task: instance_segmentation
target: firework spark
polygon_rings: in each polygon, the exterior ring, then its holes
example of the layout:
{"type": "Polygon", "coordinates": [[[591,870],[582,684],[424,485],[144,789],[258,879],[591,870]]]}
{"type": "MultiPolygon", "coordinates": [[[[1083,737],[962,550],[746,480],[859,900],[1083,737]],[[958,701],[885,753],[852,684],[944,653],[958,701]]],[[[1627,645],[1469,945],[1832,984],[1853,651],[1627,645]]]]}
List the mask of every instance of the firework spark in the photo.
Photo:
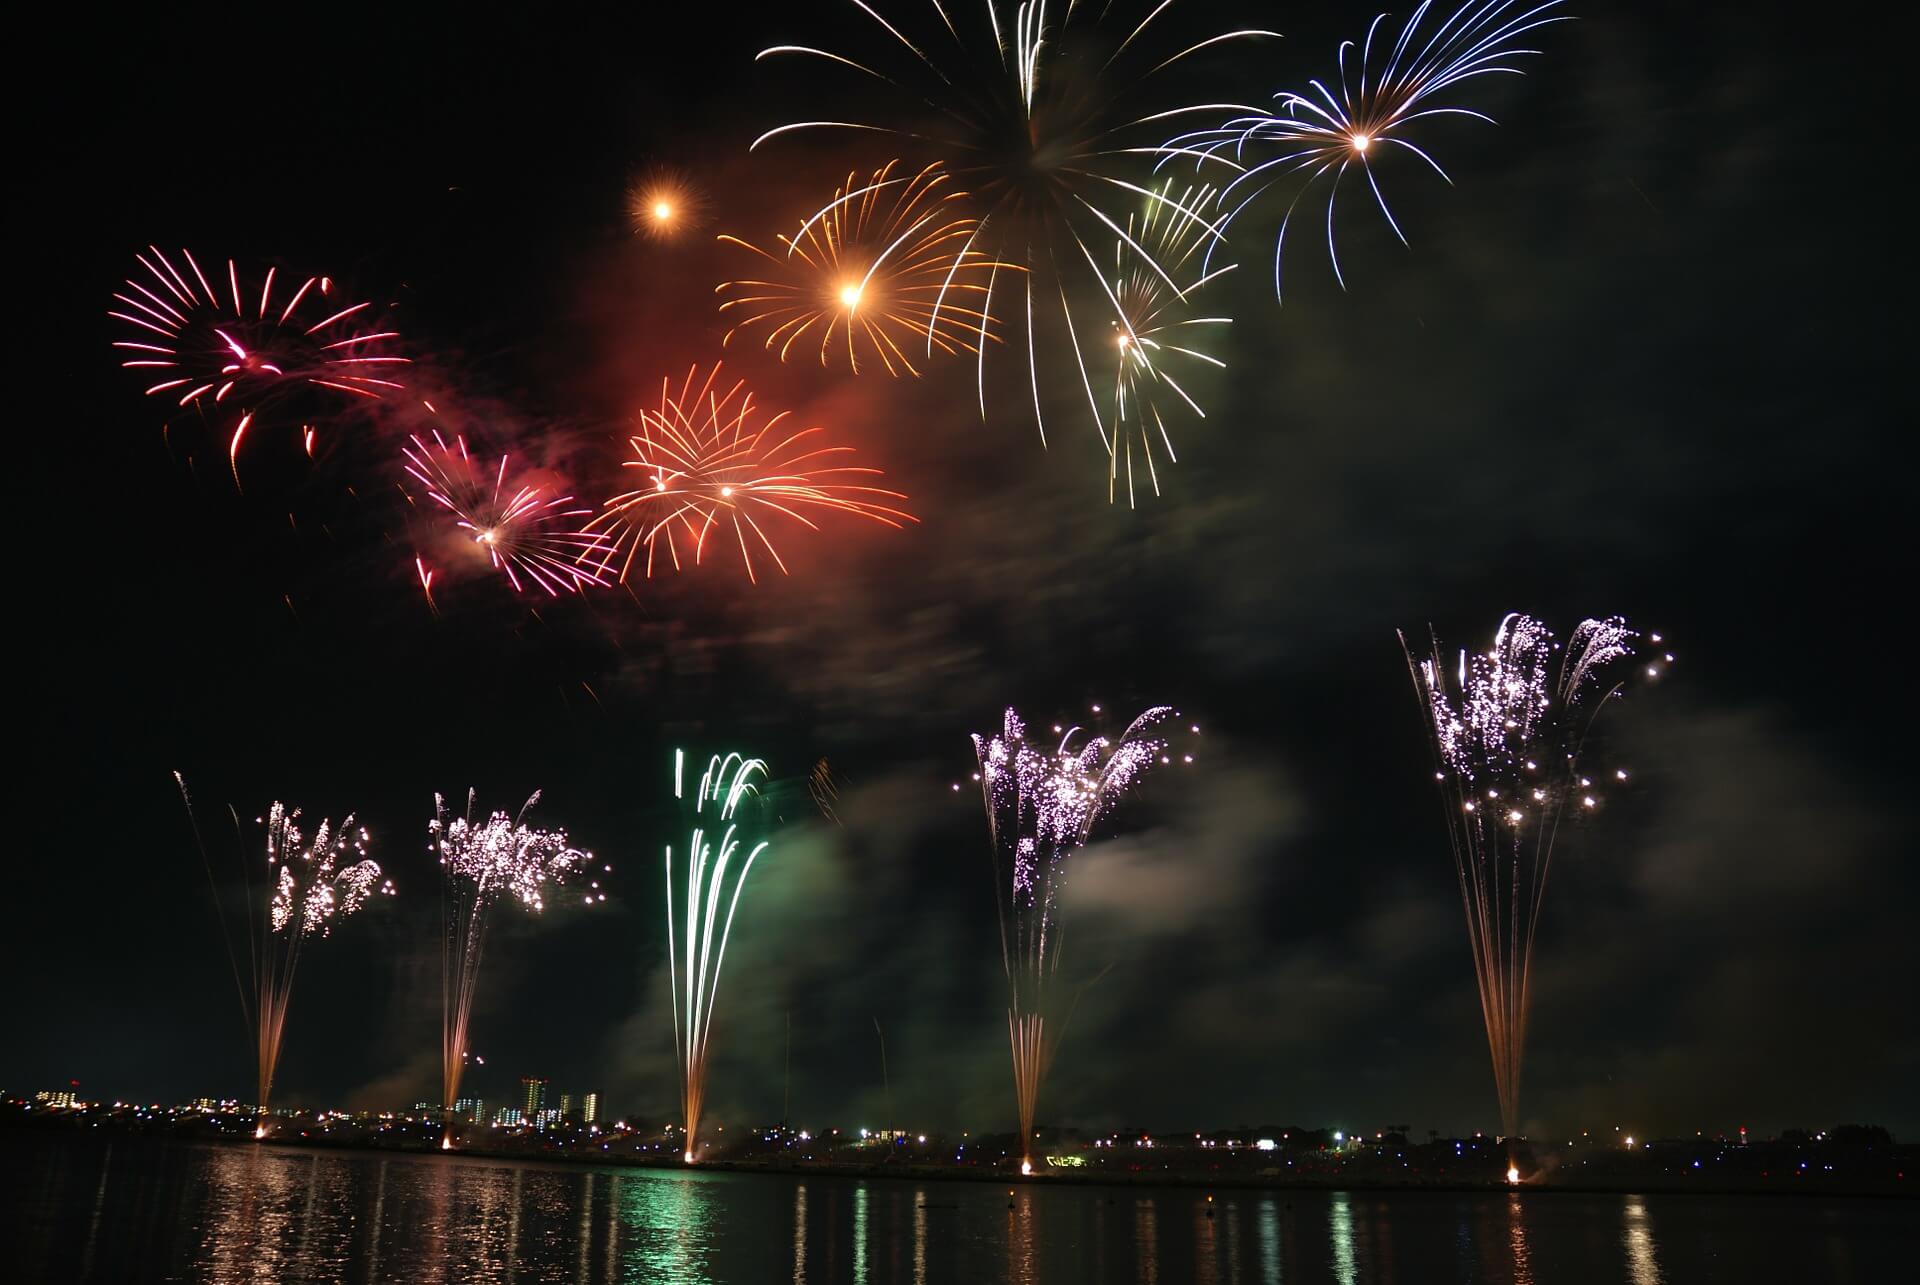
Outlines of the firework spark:
{"type": "Polygon", "coordinates": [[[837,809],[839,803],[840,791],[827,759],[822,757],[815,764],[808,777],[807,788],[811,798],[822,817],[837,826],[841,824],[837,809]]]}
{"type": "Polygon", "coordinates": [[[755,580],[754,549],[758,546],[784,574],[788,570],[766,528],[775,516],[818,530],[809,513],[833,512],[866,518],[897,528],[918,519],[884,501],[905,501],[906,495],[848,480],[881,475],[877,469],[828,462],[851,455],[852,447],[822,445],[822,428],[791,429],[784,411],[765,419],[742,380],[722,388],[718,363],[703,378],[695,365],[677,392],[663,379],[660,408],[642,412],[639,434],[630,439],[635,457],[623,465],[640,471],[640,485],[607,501],[603,511],[587,528],[604,546],[591,557],[597,571],[626,580],[643,548],[645,574],[651,577],[661,547],[676,571],[682,568],[682,548],[693,565],[702,562],[711,534],[731,528],[750,580],[755,580]]]}
{"type": "MultiPolygon", "coordinates": [[[[668,945],[673,1003],[676,1055],[682,1072],[685,1161],[692,1164],[697,1154],[697,1130],[702,1107],[715,1004],[732,921],[751,868],[770,843],[763,839],[753,842],[738,859],[749,838],[742,831],[741,805],[758,796],[755,778],[766,781],[766,763],[735,753],[712,757],[694,795],[691,833],[676,890],[674,850],[669,844],[665,857],[668,945]],[[676,934],[676,918],[683,924],[676,934]]],[[[685,800],[685,754],[675,751],[674,797],[685,800]]]]}
{"type": "MultiPolygon", "coordinates": [[[[299,827],[300,810],[275,801],[261,822],[265,829],[266,878],[257,886],[242,863],[251,985],[243,982],[224,913],[221,921],[245,1020],[253,1035],[256,1060],[256,1138],[265,1138],[271,1096],[298,963],[308,938],[330,936],[335,922],[350,917],[375,895],[393,896],[394,888],[377,862],[366,858],[370,837],[349,813],[337,828],[324,818],[310,838],[299,827]]],[[[174,773],[218,905],[218,885],[183,776],[174,773]]],[[[240,818],[233,816],[237,835],[240,818]]]]}
{"type": "Polygon", "coordinates": [[[1148,768],[1167,760],[1168,740],[1158,730],[1175,712],[1164,706],[1146,709],[1116,741],[1094,736],[1073,747],[1082,728],[1054,728],[1061,737],[1053,749],[1034,745],[1015,710],[1006,710],[1002,733],[990,739],[974,734],[980,784],[986,809],[1004,965],[1010,991],[1009,1029],[1025,1171],[1039,1092],[1070,1013],[1052,1004],[1050,990],[1058,969],[1061,939],[1055,921],[1068,858],[1088,842],[1097,824],[1148,768]]]}
{"type": "MultiPolygon", "coordinates": [[[[1434,638],[1431,656],[1416,660],[1404,635],[1400,637],[1435,752],[1435,767],[1460,886],[1506,1135],[1518,1133],[1520,1079],[1530,1001],[1530,978],[1539,914],[1556,835],[1563,820],[1597,808],[1599,791],[1581,769],[1580,754],[1601,708],[1625,686],[1609,676],[1634,655],[1642,636],[1617,617],[1582,621],[1564,648],[1538,620],[1514,613],[1503,619],[1489,652],[1459,657],[1451,690],[1439,641],[1434,638]]],[[[1673,659],[1664,653],[1642,671],[1655,679],[1673,659]]]]}
{"type": "Polygon", "coordinates": [[[923,338],[930,352],[974,352],[988,337],[983,303],[991,271],[1003,267],[972,248],[979,224],[963,213],[967,199],[936,162],[911,175],[895,172],[897,162],[889,162],[862,183],[852,174],[821,213],[803,223],[796,235],[779,237],[783,251],[772,254],[734,236],[720,238],[763,259],[767,278],[725,282],[717,290],[729,296],[720,306],[730,321],[726,342],[738,331],[768,327],[764,346],[784,360],[804,339],[806,352],[817,338],[820,364],[842,355],[855,374],[866,350],[892,375],[919,375],[908,350],[923,338]]]}
{"type": "Polygon", "coordinates": [[[1233,269],[1232,263],[1208,271],[1195,260],[1209,243],[1205,220],[1216,207],[1218,194],[1208,186],[1188,187],[1175,194],[1169,181],[1156,187],[1159,198],[1128,219],[1128,235],[1115,240],[1109,293],[1117,308],[1113,334],[1115,375],[1111,427],[1105,432],[1110,456],[1109,497],[1112,502],[1123,471],[1131,508],[1135,501],[1135,447],[1155,495],[1161,494],[1155,442],[1171,462],[1177,460],[1162,408],[1163,394],[1170,394],[1195,415],[1204,419],[1205,412],[1179,377],[1185,368],[1224,368],[1225,363],[1200,347],[1231,322],[1231,317],[1195,315],[1195,296],[1202,287],[1233,269]],[[1184,288],[1172,287],[1163,271],[1186,279],[1184,288]]]}
{"type": "Polygon", "coordinates": [[[536,790],[514,818],[498,810],[481,822],[473,821],[475,796],[470,790],[465,815],[449,819],[444,798],[435,795],[436,817],[429,823],[430,847],[442,867],[444,884],[443,983],[443,1106],[448,1115],[443,1150],[453,1147],[452,1112],[467,1058],[469,1023],[490,906],[508,896],[536,914],[545,908],[548,884],[559,885],[578,875],[590,875],[583,897],[587,905],[606,900],[598,879],[591,876],[593,853],[570,847],[564,830],[540,830],[525,824],[525,817],[541,797],[536,790]]]}
{"type": "Polygon", "coordinates": [[[699,186],[682,172],[658,167],[632,182],[627,191],[627,207],[629,222],[635,233],[663,241],[674,240],[705,223],[707,201],[699,186]]]}
{"type": "MultiPolygon", "coordinates": [[[[1044,440],[1039,331],[1057,311],[1096,427],[1105,422],[1087,365],[1087,349],[1100,328],[1080,311],[1093,305],[1124,327],[1124,309],[1108,287],[1102,263],[1109,241],[1120,237],[1177,296],[1185,292],[1113,211],[1140,198],[1162,206],[1175,199],[1146,185],[1140,169],[1163,149],[1141,134],[1185,113],[1219,109],[1153,102],[1169,71],[1200,50],[1237,38],[1273,35],[1263,31],[1230,31],[1200,39],[1163,58],[1158,48],[1170,3],[1152,5],[1132,25],[1109,20],[1107,7],[988,0],[976,9],[950,11],[934,0],[911,32],[855,0],[878,47],[856,56],[805,45],[780,45],[762,51],[758,58],[798,57],[862,77],[891,100],[860,120],[799,120],[768,130],[752,146],[798,130],[829,129],[890,134],[923,161],[937,160],[968,194],[976,226],[960,249],[990,261],[985,291],[976,306],[1001,335],[1024,335],[1025,378],[1044,440]]],[[[976,382],[982,417],[986,417],[985,343],[976,345],[976,382]]],[[[1206,237],[1219,238],[1218,225],[1201,220],[1206,237]]],[[[936,295],[936,312],[961,303],[936,295]]]]}
{"type": "MultiPolygon", "coordinates": [[[[485,556],[518,592],[534,586],[553,596],[606,582],[592,558],[607,551],[598,536],[578,530],[580,520],[592,517],[594,509],[524,480],[509,480],[510,455],[502,454],[495,468],[486,469],[470,456],[463,436],[455,435],[450,442],[436,429],[425,438],[415,434],[403,450],[405,469],[404,489],[417,489],[450,516],[464,543],[485,556]]],[[[430,574],[417,558],[423,586],[431,600],[430,574]]]]}
{"type": "Polygon", "coordinates": [[[1280,294],[1282,259],[1287,231],[1302,200],[1325,181],[1325,227],[1329,256],[1336,279],[1346,288],[1335,241],[1335,212],[1342,181],[1355,169],[1362,174],[1387,225],[1404,245],[1407,239],[1385,198],[1375,173],[1383,158],[1404,153],[1418,158],[1450,185],[1453,180],[1417,138],[1435,117],[1464,117],[1492,123],[1488,114],[1455,104],[1453,97],[1464,84],[1488,75],[1523,75],[1516,61],[1541,52],[1518,43],[1525,34],[1568,17],[1550,14],[1559,0],[1526,7],[1512,0],[1471,0],[1432,30],[1420,30],[1432,3],[1421,3],[1391,43],[1380,30],[1388,15],[1376,16],[1362,43],[1343,41],[1338,52],[1338,78],[1331,83],[1309,80],[1312,93],[1278,92],[1273,111],[1249,107],[1220,126],[1179,136],[1167,143],[1168,153],[1224,162],[1237,172],[1223,192],[1235,214],[1277,182],[1300,180],[1275,243],[1275,290],[1280,294]]]}
{"type": "MultiPolygon", "coordinates": [[[[135,257],[142,270],[128,277],[108,314],[127,328],[112,346],[123,355],[122,365],[154,381],[144,391],[211,415],[227,413],[229,463],[238,481],[238,455],[250,429],[270,409],[303,388],[320,388],[345,397],[376,399],[402,387],[395,377],[409,360],[390,351],[398,332],[370,326],[373,305],[365,302],[340,306],[331,278],[309,277],[295,289],[292,276],[276,296],[276,269],[269,267],[258,289],[242,283],[235,261],[229,259],[226,273],[209,278],[188,250],[178,252],[185,272],[155,246],[135,257]]],[[[303,447],[312,454],[312,426],[302,424],[303,447]]]]}

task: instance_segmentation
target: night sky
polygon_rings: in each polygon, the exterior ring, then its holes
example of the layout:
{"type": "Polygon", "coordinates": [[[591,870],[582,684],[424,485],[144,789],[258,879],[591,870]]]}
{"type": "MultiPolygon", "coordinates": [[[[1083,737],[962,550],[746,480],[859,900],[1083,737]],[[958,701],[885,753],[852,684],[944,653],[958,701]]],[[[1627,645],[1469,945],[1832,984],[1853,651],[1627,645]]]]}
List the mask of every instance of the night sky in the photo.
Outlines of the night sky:
{"type": "MultiPolygon", "coordinates": [[[[746,146],[767,127],[820,111],[821,74],[753,64],[765,44],[851,42],[850,5],[710,9],[696,28],[629,13],[380,27],[364,12],[304,29],[193,17],[92,27],[49,44],[27,160],[12,257],[17,784],[0,957],[10,989],[0,1087],[162,1100],[249,1093],[252,1062],[206,878],[171,773],[192,787],[217,867],[238,869],[229,803],[249,822],[277,797],[321,815],[357,810],[399,889],[304,956],[276,1098],[378,1108],[438,1098],[438,877],[424,835],[436,791],[509,808],[541,788],[539,815],[615,865],[606,906],[497,913],[475,1019],[473,1093],[503,1099],[523,1073],[665,1121],[675,1102],[658,854],[681,828],[669,795],[671,751],[751,750],[771,760],[782,825],[743,902],[727,964],[708,1102],[720,1121],[778,1118],[788,1014],[796,1124],[880,1122],[879,1019],[902,1124],[1007,1129],[1013,1108],[986,838],[967,739],[1013,702],[1035,720],[1171,701],[1206,728],[1198,765],[1152,777],[1075,867],[1065,910],[1068,973],[1093,978],[1040,1105],[1043,1122],[1171,1127],[1278,1121],[1495,1130],[1499,1120],[1454,879],[1397,627],[1480,646],[1509,609],[1554,623],[1619,612],[1669,638],[1674,673],[1611,709],[1598,754],[1635,778],[1560,846],[1546,907],[1522,1111],[1532,1132],[1629,1124],[1647,1133],[1865,1121],[1918,1130],[1912,681],[1902,669],[1912,481],[1895,457],[1914,408],[1893,367],[1905,254],[1893,245],[1891,91],[1806,13],[1595,7],[1545,33],[1531,75],[1472,95],[1503,124],[1435,126],[1455,189],[1409,166],[1388,174],[1407,249],[1356,190],[1343,196],[1343,293],[1310,235],[1291,247],[1285,307],[1269,281],[1278,202],[1236,224],[1227,361],[1156,500],[1109,506],[1105,459],[1067,370],[1047,379],[1049,446],[1010,380],[976,414],[969,363],[936,363],[919,382],[785,365],[736,338],[727,361],[769,401],[831,426],[913,499],[917,528],[842,522],[785,540],[791,574],[749,586],[732,563],[556,603],[449,569],[428,612],[397,514],[398,430],[385,414],[341,421],[312,466],[263,452],[237,495],[220,444],[177,426],[112,361],[106,301],[146,243],[322,272],[394,306],[420,390],[462,406],[485,438],[605,495],[634,412],[690,363],[722,355],[713,286],[738,267],[712,234],[770,239],[890,153],[884,140],[746,146]],[[693,175],[713,212],[701,234],[663,245],[627,230],[625,187],[660,163],[693,175]],[[803,780],[823,755],[842,786],[841,829],[814,813],[803,780]]],[[[1372,9],[1238,14],[1193,4],[1200,27],[1277,23],[1287,36],[1211,65],[1241,100],[1322,73],[1372,9]]]]}

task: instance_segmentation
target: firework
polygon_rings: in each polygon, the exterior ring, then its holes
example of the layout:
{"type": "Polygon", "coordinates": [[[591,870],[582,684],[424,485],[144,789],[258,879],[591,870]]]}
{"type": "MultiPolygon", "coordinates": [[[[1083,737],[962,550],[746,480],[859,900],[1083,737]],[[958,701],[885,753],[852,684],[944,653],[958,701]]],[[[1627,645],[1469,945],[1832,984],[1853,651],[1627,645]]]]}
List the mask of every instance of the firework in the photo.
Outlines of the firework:
{"type": "MultiPolygon", "coordinates": [[[[1188,112],[1218,109],[1165,103],[1165,73],[1202,48],[1269,32],[1233,31],[1167,46],[1168,3],[1125,7],[1141,16],[1126,21],[1110,18],[1108,7],[994,0],[952,12],[936,0],[914,21],[898,25],[856,0],[876,47],[847,53],[800,45],[773,46],[757,56],[809,58],[886,95],[862,120],[798,120],[767,131],[752,146],[800,130],[829,129],[890,134],[920,162],[938,161],[966,192],[976,225],[959,250],[987,260],[986,288],[978,302],[935,296],[939,315],[952,306],[976,307],[1000,335],[1019,335],[1036,422],[1044,438],[1039,330],[1057,323],[1071,347],[1094,424],[1105,423],[1087,366],[1087,349],[1103,328],[1082,311],[1093,307],[1124,327],[1123,308],[1108,288],[1102,261],[1113,237],[1126,242],[1176,295],[1184,291],[1114,211],[1141,199],[1162,206],[1176,199],[1147,185],[1143,169],[1162,148],[1142,134],[1188,112]]],[[[977,344],[975,365],[981,415],[986,417],[985,344],[977,344]]],[[[1208,238],[1220,236],[1217,225],[1201,221],[1208,238]]]]}
{"type": "Polygon", "coordinates": [[[815,764],[808,777],[807,788],[810,796],[816,807],[825,819],[837,826],[841,824],[837,809],[840,796],[840,792],[827,759],[822,757],[815,764]]]}
{"type": "MultiPolygon", "coordinates": [[[[210,279],[188,250],[178,252],[184,271],[155,246],[135,257],[141,269],[128,278],[108,314],[127,328],[112,346],[123,355],[122,365],[153,381],[144,392],[225,420],[230,464],[238,481],[238,455],[252,425],[304,387],[320,388],[343,397],[375,399],[402,387],[395,377],[408,360],[389,351],[398,332],[376,328],[371,303],[342,304],[330,277],[308,277],[295,288],[290,276],[276,294],[276,268],[268,268],[259,286],[243,285],[233,259],[210,279]]],[[[313,428],[302,424],[303,447],[312,454],[313,428]]]]}
{"type": "Polygon", "coordinates": [[[589,875],[589,886],[583,894],[586,904],[605,901],[598,879],[590,876],[594,855],[568,845],[565,830],[540,830],[525,824],[525,817],[541,797],[536,790],[514,818],[498,810],[481,822],[474,822],[474,794],[470,791],[464,816],[449,819],[443,796],[435,796],[436,815],[429,824],[430,848],[442,866],[444,887],[443,980],[443,1107],[449,1114],[443,1149],[452,1148],[452,1112],[467,1058],[469,1023],[490,906],[509,896],[533,914],[544,910],[548,885],[559,885],[576,876],[589,875]]]}
{"type": "MultiPolygon", "coordinates": [[[[337,827],[324,818],[309,838],[300,827],[301,809],[275,801],[261,822],[265,830],[266,878],[257,886],[243,868],[251,986],[242,981],[224,916],[221,920],[244,1016],[253,1034],[256,1060],[257,1139],[266,1137],[268,1110],[297,968],[307,939],[330,937],[335,922],[351,916],[376,895],[392,896],[395,890],[378,863],[366,857],[371,838],[349,813],[337,827]]],[[[183,777],[174,773],[198,844],[200,830],[183,777]]],[[[199,846],[213,885],[213,868],[203,843],[199,846]]]]}
{"type": "MultiPolygon", "coordinates": [[[[466,545],[483,554],[517,591],[534,586],[553,596],[605,582],[592,556],[606,552],[599,537],[578,530],[580,520],[592,517],[594,509],[577,503],[571,495],[552,494],[542,486],[509,477],[510,456],[503,452],[496,467],[487,469],[470,456],[464,437],[455,435],[450,442],[436,429],[424,438],[415,434],[404,449],[404,489],[417,489],[447,514],[466,545]]],[[[423,586],[431,601],[430,572],[416,559],[423,586]]]]}
{"type": "Polygon", "coordinates": [[[1002,733],[990,739],[974,734],[980,784],[986,809],[1004,966],[1010,989],[1009,1026],[1024,1172],[1030,1171],[1029,1148],[1038,1095],[1070,1013],[1052,1003],[1050,991],[1060,963],[1060,935],[1055,920],[1068,858],[1088,842],[1096,825],[1149,767],[1167,760],[1168,740],[1158,731],[1175,712],[1165,705],[1145,710],[1115,742],[1103,737],[1084,738],[1079,727],[1053,729],[1061,737],[1053,749],[1033,744],[1015,710],[1006,710],[1002,733]]]}
{"type": "Polygon", "coordinates": [[[1161,494],[1155,450],[1163,450],[1169,462],[1177,460],[1167,426],[1163,402],[1176,402],[1202,419],[1206,414],[1180,379],[1184,369],[1200,367],[1224,368],[1224,363],[1201,348],[1232,320],[1228,317],[1195,315],[1195,295],[1203,286],[1233,269],[1231,264],[1208,270],[1195,261],[1208,244],[1206,219],[1216,207],[1218,193],[1206,186],[1190,186],[1176,193],[1171,182],[1163,182],[1138,214],[1129,216],[1127,236],[1115,239],[1109,293],[1117,309],[1113,333],[1115,375],[1110,428],[1104,431],[1110,456],[1109,493],[1110,503],[1124,471],[1130,507],[1135,502],[1135,448],[1155,495],[1161,494]],[[1183,288],[1175,288],[1155,265],[1187,282],[1183,288]]]}
{"type": "MultiPolygon", "coordinates": [[[[1617,617],[1582,621],[1564,648],[1541,622],[1513,613],[1502,621],[1489,652],[1459,656],[1452,687],[1437,637],[1430,656],[1416,660],[1403,634],[1401,640],[1435,753],[1435,769],[1460,886],[1506,1135],[1517,1134],[1519,1093],[1537,925],[1556,834],[1565,818],[1596,809],[1600,792],[1581,765],[1581,751],[1602,706],[1623,692],[1624,681],[1611,676],[1635,655],[1642,636],[1617,617]]],[[[1641,672],[1656,679],[1672,658],[1664,653],[1641,672]]],[[[1628,773],[1616,769],[1612,778],[1624,782],[1628,773]]]]}
{"type": "Polygon", "coordinates": [[[711,535],[731,531],[750,579],[755,581],[754,550],[758,546],[784,574],[788,570],[766,528],[778,517],[818,530],[810,513],[840,513],[870,519],[897,528],[917,518],[884,502],[906,500],[906,495],[850,480],[880,476],[880,470],[830,462],[851,454],[852,447],[824,445],[821,428],[792,429],[787,411],[765,418],[742,380],[723,387],[718,363],[703,378],[695,365],[677,392],[663,379],[660,408],[642,412],[639,434],[630,439],[635,458],[622,462],[640,473],[640,485],[607,501],[603,512],[587,526],[604,547],[589,556],[597,571],[626,580],[643,549],[645,574],[651,576],[659,551],[679,571],[683,553],[693,565],[702,562],[711,535]]]}
{"type": "Polygon", "coordinates": [[[726,342],[739,330],[768,328],[764,346],[785,361],[791,352],[817,350],[822,366],[841,356],[856,374],[865,350],[892,375],[919,375],[908,351],[924,338],[929,353],[975,352],[988,336],[982,305],[990,272],[1000,267],[972,248],[979,224],[963,213],[967,194],[956,190],[936,162],[911,175],[895,172],[897,162],[889,162],[863,183],[852,174],[822,211],[802,224],[795,236],[780,236],[781,253],[770,253],[731,235],[719,238],[760,256],[767,278],[723,282],[721,312],[731,320],[726,342]]]}
{"type": "Polygon", "coordinates": [[[706,198],[698,186],[684,174],[672,169],[660,168],[650,171],[630,184],[627,193],[627,211],[630,224],[635,233],[663,241],[675,239],[705,223],[707,208],[706,198]]]}
{"type": "MultiPolygon", "coordinates": [[[[750,838],[742,832],[741,805],[757,797],[755,778],[766,781],[766,763],[734,753],[711,758],[693,799],[691,832],[676,891],[674,850],[669,844],[665,858],[668,942],[676,1054],[682,1074],[686,1163],[694,1162],[717,992],[734,914],[753,864],[770,844],[762,838],[740,853],[750,838]]],[[[685,754],[675,751],[674,797],[685,800],[685,754]]]]}
{"type": "Polygon", "coordinates": [[[1343,180],[1358,169],[1388,225],[1403,245],[1407,239],[1386,201],[1376,173],[1384,158],[1405,154],[1419,159],[1450,185],[1453,181],[1419,139],[1435,117],[1465,117],[1492,123],[1489,115],[1457,104],[1453,97],[1465,83],[1490,75],[1523,74],[1514,62],[1540,52],[1517,44],[1527,33],[1567,17],[1549,14],[1559,0],[1526,7],[1511,0],[1471,0],[1432,30],[1421,29],[1432,3],[1418,5],[1396,38],[1389,41],[1380,30],[1388,15],[1376,16],[1362,43],[1343,41],[1338,52],[1338,76],[1333,82],[1309,81],[1312,93],[1278,92],[1274,110],[1250,108],[1220,126],[1175,137],[1167,146],[1168,153],[1224,162],[1236,172],[1223,193],[1236,212],[1273,185],[1295,179],[1296,190],[1275,243],[1275,290],[1280,293],[1282,257],[1293,215],[1310,192],[1325,186],[1324,217],[1329,258],[1337,281],[1346,287],[1335,243],[1335,211],[1343,180]]]}

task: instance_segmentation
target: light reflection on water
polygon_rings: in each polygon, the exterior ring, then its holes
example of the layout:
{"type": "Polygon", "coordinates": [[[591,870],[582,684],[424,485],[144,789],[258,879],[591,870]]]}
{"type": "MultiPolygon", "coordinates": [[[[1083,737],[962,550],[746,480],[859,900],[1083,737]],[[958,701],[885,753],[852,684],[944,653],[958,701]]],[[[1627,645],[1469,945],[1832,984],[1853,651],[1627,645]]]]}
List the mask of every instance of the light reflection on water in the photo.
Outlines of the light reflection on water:
{"type": "Polygon", "coordinates": [[[1257,1192],[1166,1189],[946,1183],[518,1165],[456,1157],[391,1156],[163,1143],[0,1137],[0,1277],[24,1280],[200,1279],[222,1285],[301,1281],[493,1283],[544,1281],[701,1283],[789,1278],[797,1285],[1012,1281],[1040,1285],[1079,1281],[1202,1282],[1212,1285],[1391,1285],[1395,1281],[1656,1285],[1695,1279],[1875,1281],[1898,1278],[1917,1245],[1911,1201],[1539,1193],[1257,1192]]]}

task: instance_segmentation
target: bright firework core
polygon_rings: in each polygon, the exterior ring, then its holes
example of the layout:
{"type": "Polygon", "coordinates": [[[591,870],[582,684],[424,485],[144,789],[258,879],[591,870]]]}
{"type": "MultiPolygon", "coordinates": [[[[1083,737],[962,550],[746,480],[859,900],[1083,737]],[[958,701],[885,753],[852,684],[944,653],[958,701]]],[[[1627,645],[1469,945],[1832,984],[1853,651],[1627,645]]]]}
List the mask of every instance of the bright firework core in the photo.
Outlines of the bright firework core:
{"type": "Polygon", "coordinates": [[[842,287],[839,292],[839,298],[842,304],[849,309],[856,307],[861,299],[862,290],[860,284],[849,284],[842,287]]]}

